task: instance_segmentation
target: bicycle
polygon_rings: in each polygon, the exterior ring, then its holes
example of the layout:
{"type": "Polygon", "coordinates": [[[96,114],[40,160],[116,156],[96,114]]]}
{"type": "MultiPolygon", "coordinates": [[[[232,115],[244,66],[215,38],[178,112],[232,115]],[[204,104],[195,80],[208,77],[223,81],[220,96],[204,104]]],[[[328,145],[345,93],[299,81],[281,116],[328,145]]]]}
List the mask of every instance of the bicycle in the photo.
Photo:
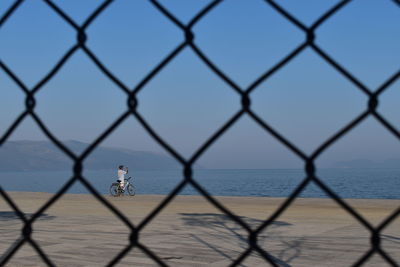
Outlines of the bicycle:
{"type": "Polygon", "coordinates": [[[121,188],[120,183],[119,181],[112,183],[110,187],[110,194],[115,197],[123,195],[127,192],[130,196],[134,196],[136,191],[134,185],[128,181],[133,177],[129,177],[129,178],[124,180],[124,187],[121,188]]]}

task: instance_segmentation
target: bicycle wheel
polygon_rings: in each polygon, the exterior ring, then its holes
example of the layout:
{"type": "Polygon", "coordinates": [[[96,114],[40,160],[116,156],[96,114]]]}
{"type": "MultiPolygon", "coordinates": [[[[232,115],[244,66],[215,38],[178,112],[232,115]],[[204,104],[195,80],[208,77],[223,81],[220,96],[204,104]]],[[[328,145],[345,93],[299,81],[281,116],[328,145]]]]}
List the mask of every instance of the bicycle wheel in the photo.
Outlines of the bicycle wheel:
{"type": "Polygon", "coordinates": [[[110,194],[115,197],[119,196],[121,193],[119,188],[119,184],[117,183],[113,183],[110,187],[110,194]]]}
{"type": "Polygon", "coordinates": [[[131,184],[129,184],[127,190],[130,196],[134,196],[135,194],[135,187],[131,184]]]}

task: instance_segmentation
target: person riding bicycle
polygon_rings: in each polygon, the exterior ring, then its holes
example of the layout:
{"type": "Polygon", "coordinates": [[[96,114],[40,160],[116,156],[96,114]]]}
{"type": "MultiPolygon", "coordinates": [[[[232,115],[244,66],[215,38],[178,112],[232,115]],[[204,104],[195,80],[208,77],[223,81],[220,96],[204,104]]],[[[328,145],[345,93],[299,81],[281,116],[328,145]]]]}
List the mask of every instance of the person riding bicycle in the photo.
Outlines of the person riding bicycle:
{"type": "Polygon", "coordinates": [[[118,168],[117,174],[118,176],[118,181],[120,184],[120,188],[122,189],[124,188],[125,174],[129,173],[128,172],[128,167],[123,167],[125,166],[121,165],[118,168]]]}
{"type": "Polygon", "coordinates": [[[128,192],[129,196],[135,196],[136,191],[135,187],[132,182],[132,177],[127,177],[129,178],[125,179],[125,176],[128,172],[128,168],[123,166],[124,165],[119,165],[118,168],[117,173],[118,177],[117,182],[113,182],[110,187],[109,191],[111,196],[116,197],[126,195],[124,194],[128,192]]]}

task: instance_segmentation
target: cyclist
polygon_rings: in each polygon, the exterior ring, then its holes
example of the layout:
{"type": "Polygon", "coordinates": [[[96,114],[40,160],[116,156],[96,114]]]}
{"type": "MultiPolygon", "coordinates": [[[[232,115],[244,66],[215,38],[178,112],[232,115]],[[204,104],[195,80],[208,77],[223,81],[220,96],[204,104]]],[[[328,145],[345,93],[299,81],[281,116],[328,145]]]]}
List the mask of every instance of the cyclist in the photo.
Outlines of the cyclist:
{"type": "Polygon", "coordinates": [[[129,173],[128,172],[128,167],[123,167],[125,166],[121,165],[118,168],[117,174],[118,176],[118,181],[120,184],[120,188],[122,189],[124,188],[125,174],[129,173]]]}

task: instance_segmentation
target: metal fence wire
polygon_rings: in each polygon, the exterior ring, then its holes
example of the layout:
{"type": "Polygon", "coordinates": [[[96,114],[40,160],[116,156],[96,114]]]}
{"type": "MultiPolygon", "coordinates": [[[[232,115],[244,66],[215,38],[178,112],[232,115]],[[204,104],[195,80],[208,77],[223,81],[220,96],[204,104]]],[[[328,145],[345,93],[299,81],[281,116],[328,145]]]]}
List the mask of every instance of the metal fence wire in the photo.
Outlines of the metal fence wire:
{"type": "MultiPolygon", "coordinates": [[[[0,67],[18,86],[25,94],[25,109],[15,120],[0,139],[0,149],[22,121],[29,116],[33,119],[47,137],[64,153],[74,161],[73,176],[36,212],[30,217],[26,216],[4,189],[0,186],[0,194],[16,213],[24,225],[21,235],[0,259],[0,265],[4,266],[25,243],[29,243],[48,266],[56,266],[32,237],[33,223],[75,183],[80,182],[105,206],[130,229],[129,244],[110,261],[107,266],[116,265],[132,248],[138,248],[156,263],[162,266],[168,266],[161,258],[142,243],[139,237],[141,230],[157,216],[185,186],[191,185],[209,202],[246,230],[248,247],[231,265],[236,266],[245,260],[252,252],[256,252],[272,266],[279,266],[270,253],[258,245],[257,236],[272,224],[291,204],[310,183],[314,183],[370,232],[370,246],[366,252],[354,262],[353,266],[363,265],[375,254],[380,255],[390,266],[400,266],[381,246],[381,232],[400,215],[399,207],[379,225],[375,227],[315,175],[315,160],[329,147],[368,117],[373,117],[400,141],[400,132],[385,119],[377,110],[379,96],[400,77],[400,69],[374,91],[370,89],[315,43],[315,31],[334,15],[344,9],[352,0],[344,0],[339,2],[329,10],[322,14],[309,28],[274,1],[268,0],[264,2],[304,33],[305,41],[264,73],[247,88],[242,88],[235,83],[204,54],[194,41],[195,34],[192,30],[194,26],[223,1],[219,0],[212,1],[192,18],[188,24],[184,24],[167,9],[156,0],[149,0],[152,5],[182,31],[185,39],[133,88],[129,88],[110,71],[89,48],[86,44],[87,37],[86,30],[98,16],[112,4],[113,0],[105,0],[80,26],[58,6],[50,0],[43,0],[61,19],[76,31],[77,41],[34,87],[28,88],[18,76],[0,58],[0,67]],[[303,160],[306,176],[279,208],[254,231],[247,223],[224,206],[202,187],[192,176],[192,168],[198,158],[244,115],[249,116],[261,127],[303,160]],[[329,64],[368,97],[367,108],[352,121],[318,147],[312,154],[308,155],[286,139],[252,110],[250,94],[260,85],[300,54],[306,48],[310,48],[317,55],[329,64]],[[191,158],[185,159],[156,132],[149,125],[137,109],[137,94],[167,65],[186,47],[190,48],[203,62],[241,98],[241,108],[202,145],[197,150],[191,158]],[[105,138],[130,116],[133,116],[146,130],[150,136],[176,159],[183,166],[183,179],[157,207],[139,224],[135,225],[103,197],[82,175],[82,168],[85,160],[105,138]],[[84,52],[101,71],[107,77],[126,94],[128,109],[114,122],[80,155],[75,154],[52,134],[35,111],[35,95],[63,66],[78,50],[84,52]]],[[[16,0],[0,18],[0,29],[25,1],[16,0]]],[[[400,0],[387,0],[393,2],[395,7],[400,7],[400,0]]]]}

